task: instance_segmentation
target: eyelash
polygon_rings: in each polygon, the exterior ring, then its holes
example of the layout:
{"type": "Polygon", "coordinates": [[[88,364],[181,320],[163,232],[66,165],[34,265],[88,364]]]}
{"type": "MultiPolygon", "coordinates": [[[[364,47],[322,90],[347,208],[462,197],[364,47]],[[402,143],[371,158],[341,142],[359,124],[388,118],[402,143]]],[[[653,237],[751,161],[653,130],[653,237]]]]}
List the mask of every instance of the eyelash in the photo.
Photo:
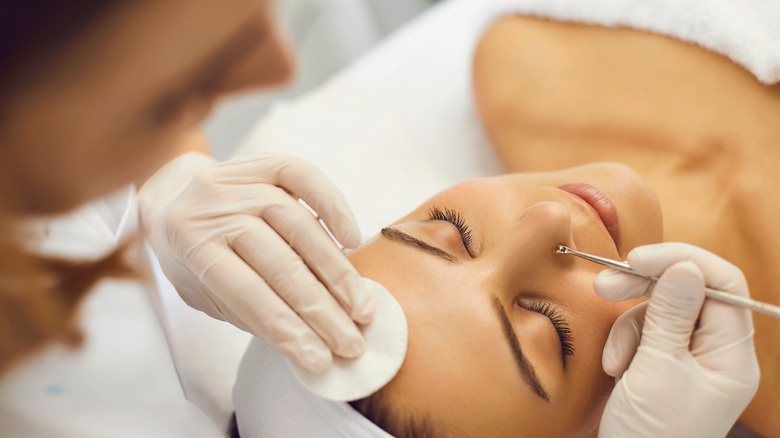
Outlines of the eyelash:
{"type": "Polygon", "coordinates": [[[575,351],[573,344],[573,336],[570,328],[568,324],[565,320],[550,303],[538,302],[534,301],[527,306],[527,310],[541,314],[545,316],[549,319],[556,330],[559,336],[564,356],[573,356],[575,351]]]}
{"type": "Polygon", "coordinates": [[[446,208],[443,210],[437,207],[432,207],[428,213],[428,220],[437,220],[449,222],[455,226],[460,234],[464,245],[468,252],[471,254],[472,235],[471,230],[459,212],[446,208]]]}

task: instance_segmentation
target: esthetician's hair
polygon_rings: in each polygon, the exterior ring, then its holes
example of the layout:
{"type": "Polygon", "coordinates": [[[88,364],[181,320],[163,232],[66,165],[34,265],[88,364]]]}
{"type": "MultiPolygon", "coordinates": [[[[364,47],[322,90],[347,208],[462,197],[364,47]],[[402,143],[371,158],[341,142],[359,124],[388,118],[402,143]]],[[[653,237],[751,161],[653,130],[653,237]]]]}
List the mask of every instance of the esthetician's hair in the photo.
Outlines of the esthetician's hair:
{"type": "Polygon", "coordinates": [[[96,22],[113,6],[121,2],[117,0],[4,0],[0,9],[0,104],[1,106],[9,94],[20,90],[35,80],[34,72],[43,70],[54,56],[92,24],[96,22]]]}
{"type": "MultiPolygon", "coordinates": [[[[79,303],[96,282],[106,276],[128,277],[136,275],[124,260],[124,251],[120,250],[101,260],[84,262],[64,260],[39,256],[26,251],[23,242],[29,238],[18,224],[15,196],[21,196],[11,187],[6,187],[0,180],[0,374],[50,341],[62,341],[70,345],[78,345],[82,339],[81,332],[74,322],[79,303]]],[[[21,95],[27,87],[34,87],[38,71],[45,71],[53,58],[82,32],[99,19],[118,0],[4,0],[0,9],[0,115],[9,111],[8,102],[12,96],[21,95]]],[[[0,147],[3,147],[3,133],[0,128],[0,147]]],[[[0,163],[0,173],[3,165],[12,167],[13,163],[0,163]]]]}

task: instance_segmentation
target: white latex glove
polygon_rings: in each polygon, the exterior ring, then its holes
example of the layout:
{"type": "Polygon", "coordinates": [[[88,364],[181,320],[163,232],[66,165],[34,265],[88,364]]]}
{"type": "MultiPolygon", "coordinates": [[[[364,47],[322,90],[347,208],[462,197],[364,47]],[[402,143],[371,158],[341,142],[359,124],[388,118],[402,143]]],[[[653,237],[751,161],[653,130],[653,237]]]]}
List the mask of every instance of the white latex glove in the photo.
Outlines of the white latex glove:
{"type": "Polygon", "coordinates": [[[664,243],[636,248],[628,254],[628,262],[633,270],[660,278],[657,284],[643,278],[609,269],[601,272],[595,281],[596,293],[603,298],[618,301],[650,295],[650,300],[629,310],[615,322],[604,349],[603,366],[605,371],[618,379],[601,419],[599,437],[707,437],[724,437],[755,394],[759,380],[759,369],[754,349],[752,319],[749,311],[712,300],[705,300],[704,285],[743,296],[748,296],[747,284],[743,274],[737,267],[701,248],[681,243],[664,243]]]}
{"type": "Polygon", "coordinates": [[[355,322],[366,324],[373,319],[374,305],[357,272],[315,217],[297,199],[302,199],[315,210],[342,245],[351,249],[360,244],[360,233],[356,222],[342,194],[318,168],[298,158],[279,155],[268,155],[218,163],[207,155],[191,152],[174,159],[147,181],[138,194],[144,231],[159,260],[164,272],[187,303],[215,318],[226,321],[273,344],[294,363],[312,372],[323,372],[331,366],[334,354],[350,358],[359,356],[365,348],[365,341],[355,322]]]}

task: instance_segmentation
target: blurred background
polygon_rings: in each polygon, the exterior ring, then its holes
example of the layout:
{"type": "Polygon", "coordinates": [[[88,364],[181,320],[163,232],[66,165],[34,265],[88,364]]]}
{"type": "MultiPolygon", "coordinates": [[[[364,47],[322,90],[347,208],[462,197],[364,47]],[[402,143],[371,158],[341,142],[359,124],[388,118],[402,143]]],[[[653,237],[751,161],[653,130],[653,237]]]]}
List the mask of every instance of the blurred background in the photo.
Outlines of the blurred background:
{"type": "Polygon", "coordinates": [[[293,98],[319,85],[377,44],[387,35],[422,12],[438,0],[276,0],[281,23],[285,28],[296,51],[298,64],[297,76],[288,87],[280,91],[255,93],[231,99],[221,104],[206,124],[206,132],[217,158],[226,159],[258,118],[264,114],[276,101],[293,98]]]}

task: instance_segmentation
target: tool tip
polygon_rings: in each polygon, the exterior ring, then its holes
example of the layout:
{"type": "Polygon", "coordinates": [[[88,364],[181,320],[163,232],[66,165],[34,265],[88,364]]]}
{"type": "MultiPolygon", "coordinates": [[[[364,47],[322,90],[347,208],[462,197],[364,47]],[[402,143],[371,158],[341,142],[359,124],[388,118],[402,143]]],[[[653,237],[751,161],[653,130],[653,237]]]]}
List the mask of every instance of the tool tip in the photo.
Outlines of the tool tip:
{"type": "Polygon", "coordinates": [[[552,249],[554,253],[563,254],[567,253],[568,248],[566,246],[559,244],[555,244],[552,249]]]}

